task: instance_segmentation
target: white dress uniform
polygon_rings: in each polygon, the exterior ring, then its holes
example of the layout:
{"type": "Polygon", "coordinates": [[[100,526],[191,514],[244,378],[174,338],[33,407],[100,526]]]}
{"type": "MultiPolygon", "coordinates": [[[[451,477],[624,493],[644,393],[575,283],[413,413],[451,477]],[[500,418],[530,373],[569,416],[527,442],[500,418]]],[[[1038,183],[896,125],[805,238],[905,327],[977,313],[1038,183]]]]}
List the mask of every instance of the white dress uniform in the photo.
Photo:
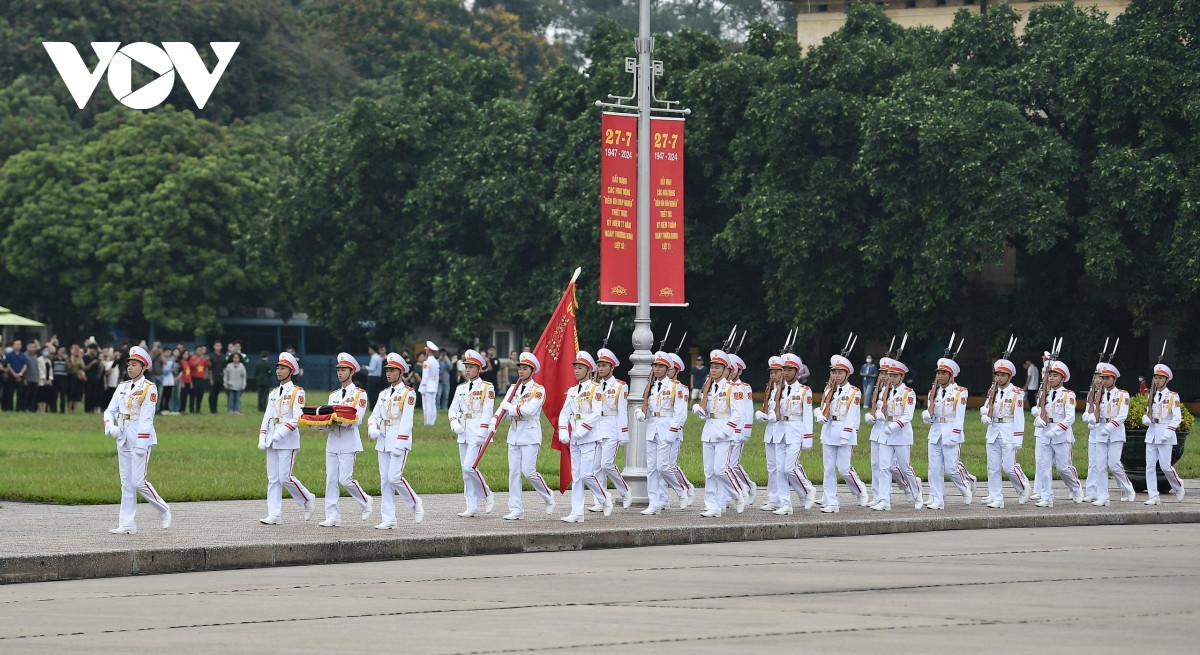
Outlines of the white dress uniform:
{"type": "MultiPolygon", "coordinates": [[[[1072,447],[1074,440],[1072,427],[1075,420],[1076,400],[1074,392],[1060,385],[1057,389],[1048,389],[1046,399],[1047,409],[1035,408],[1036,463],[1034,489],[1040,496],[1037,507],[1052,507],[1054,498],[1052,483],[1052,467],[1057,468],[1075,502],[1081,502],[1084,494],[1078,473],[1072,462],[1072,447]]],[[[1054,361],[1049,368],[1049,372],[1060,372],[1063,376],[1063,382],[1069,381],[1069,369],[1062,361],[1054,361]]]]}
{"type": "MultiPolygon", "coordinates": [[[[781,505],[781,495],[787,492],[790,501],[790,491],[787,491],[787,482],[782,470],[783,454],[786,450],[784,443],[782,427],[779,423],[775,396],[777,390],[783,383],[781,378],[778,382],[768,384],[764,395],[762,411],[754,414],[755,420],[766,423],[763,436],[765,460],[767,473],[767,502],[759,508],[767,512],[777,510],[781,505]]],[[[768,367],[771,372],[782,371],[782,357],[773,356],[768,359],[768,367]]]]}
{"type": "MultiPolygon", "coordinates": [[[[612,498],[601,481],[599,470],[602,454],[600,436],[595,427],[599,419],[600,407],[593,389],[595,385],[591,380],[585,379],[568,389],[557,423],[559,443],[569,443],[572,467],[572,484],[571,513],[561,520],[569,522],[583,522],[585,513],[585,488],[591,490],[596,497],[606,499],[602,506],[607,516],[612,511],[612,498]]],[[[575,363],[582,363],[594,372],[596,364],[589,353],[581,351],[576,354],[575,363]]]]}
{"type": "MultiPolygon", "coordinates": [[[[672,439],[669,452],[670,474],[668,478],[669,487],[675,490],[679,498],[679,505],[681,509],[685,509],[695,501],[695,489],[693,485],[678,465],[678,457],[682,446],[684,430],[688,416],[685,403],[684,421],[680,428],[677,438],[672,439]],[[671,482],[672,477],[677,484],[671,482]]],[[[680,385],[680,390],[684,395],[685,400],[690,399],[691,391],[687,385],[679,382],[675,376],[685,368],[683,361],[679,356],[673,353],[667,353],[673,364],[675,374],[667,373],[670,377],[680,385]]]]}
{"type": "MultiPolygon", "coordinates": [[[[415,392],[400,380],[380,393],[368,421],[368,437],[375,441],[381,484],[380,500],[381,523],[374,527],[378,529],[394,529],[397,523],[395,498],[398,494],[406,507],[413,510],[415,524],[423,520],[423,503],[404,476],[407,460],[413,444],[413,426],[415,403],[415,392]]],[[[390,352],[384,368],[398,368],[402,375],[408,371],[408,366],[401,356],[390,352]]]]}
{"type": "MultiPolygon", "coordinates": [[[[745,422],[741,415],[744,405],[736,396],[737,392],[726,379],[711,382],[705,406],[693,405],[693,412],[705,419],[706,423],[702,431],[703,461],[705,480],[704,502],[706,508],[702,515],[710,517],[720,517],[728,503],[737,498],[737,512],[744,510],[744,499],[739,492],[739,486],[730,467],[730,455],[736,428],[745,422]]],[[[710,354],[710,362],[729,364],[728,354],[714,349],[710,354]]]]}
{"type": "MultiPolygon", "coordinates": [[[[305,391],[290,379],[269,393],[267,406],[259,431],[259,448],[265,451],[268,486],[267,493],[267,517],[260,521],[265,524],[277,524],[282,518],[282,495],[285,488],[305,513],[305,520],[310,519],[315,506],[315,497],[294,475],[294,464],[300,445],[298,423],[305,400],[305,391]]],[[[280,353],[279,363],[290,367],[294,375],[300,367],[291,353],[280,353]]]]}
{"type": "MultiPolygon", "coordinates": [[[[363,450],[359,427],[367,414],[367,391],[351,383],[329,394],[328,405],[353,406],[357,418],[352,426],[333,421],[329,427],[326,445],[325,524],[340,525],[341,515],[338,503],[340,493],[339,484],[350,496],[363,510],[362,519],[367,521],[373,509],[373,499],[368,496],[354,477],[354,469],[358,453],[363,450]]],[[[338,355],[338,365],[344,365],[346,352],[338,355]]]]}
{"type": "MultiPolygon", "coordinates": [[[[798,381],[790,383],[784,382],[774,425],[782,437],[782,442],[776,445],[780,481],[779,498],[780,508],[774,513],[783,515],[792,513],[791,491],[794,489],[806,508],[811,508],[815,500],[815,488],[798,460],[802,452],[811,450],[813,446],[813,429],[812,390],[798,381]]],[[[784,354],[784,366],[798,366],[799,358],[791,359],[794,355],[784,354]]]]}
{"type": "MultiPolygon", "coordinates": [[[[847,382],[832,390],[828,418],[821,411],[814,414],[815,421],[823,425],[820,437],[823,449],[824,481],[824,507],[821,512],[839,512],[838,486],[837,477],[840,473],[851,491],[859,500],[860,505],[865,505],[869,499],[867,490],[851,464],[852,449],[857,445],[861,416],[862,396],[858,388],[847,382]]],[[[850,374],[854,369],[848,359],[839,355],[833,355],[830,360],[831,368],[840,368],[850,374]]]]}
{"type": "MultiPolygon", "coordinates": [[[[876,399],[866,413],[866,420],[871,426],[869,438],[871,450],[871,465],[872,477],[871,490],[874,502],[880,500],[886,495],[890,497],[892,482],[903,485],[907,480],[903,481],[889,470],[888,476],[880,475],[879,455],[886,425],[885,421],[876,421],[874,417],[883,411],[883,405],[885,400],[884,385],[880,384],[876,386],[876,399]]],[[[884,355],[878,363],[879,371],[885,371],[891,368],[896,368],[896,360],[884,355]]],[[[869,403],[870,399],[863,397],[864,404],[869,403]]]]}
{"type": "MultiPolygon", "coordinates": [[[[435,425],[437,416],[437,395],[440,377],[440,364],[434,354],[430,353],[423,364],[422,378],[419,386],[424,425],[435,425]]],[[[437,348],[430,340],[425,343],[436,354],[437,348]]]]}
{"type": "MultiPolygon", "coordinates": [[[[646,432],[647,488],[650,506],[643,513],[650,514],[659,512],[669,504],[669,489],[674,489],[681,499],[686,499],[688,489],[681,484],[674,471],[675,461],[672,457],[675,442],[681,440],[683,427],[687,416],[687,390],[685,386],[665,376],[648,383],[649,394],[644,408],[637,411],[637,420],[647,422],[646,432]]],[[[674,364],[667,353],[659,351],[653,362],[671,369],[674,364]]]]}
{"type": "MultiPolygon", "coordinates": [[[[485,512],[494,504],[494,495],[476,465],[484,448],[495,404],[495,387],[490,383],[477,378],[458,385],[448,411],[451,429],[457,436],[467,512],[472,514],[479,511],[479,500],[485,500],[485,512]]],[[[463,359],[484,368],[487,360],[476,351],[469,349],[464,354],[463,359]]]]}
{"type": "MultiPolygon", "coordinates": [[[[753,502],[757,492],[757,486],[742,466],[741,459],[746,445],[752,436],[754,415],[753,389],[750,385],[739,379],[732,382],[735,399],[742,404],[741,413],[743,421],[735,431],[734,441],[731,445],[730,468],[734,473],[740,492],[744,498],[744,502],[748,504],[753,502]]],[[[746,369],[745,362],[735,354],[730,354],[731,363],[737,376],[746,369]]]]}
{"type": "MultiPolygon", "coordinates": [[[[1018,496],[1019,503],[1024,504],[1032,492],[1032,488],[1016,457],[1023,444],[1025,422],[1024,401],[1025,391],[1014,385],[1010,383],[997,389],[993,401],[986,399],[981,411],[981,421],[987,428],[985,439],[986,445],[988,476],[988,507],[1000,509],[1004,508],[1003,493],[1003,474],[1007,474],[1018,496]],[[990,407],[994,401],[995,408],[990,407]]],[[[994,371],[1003,370],[1013,375],[1017,369],[1013,363],[1005,359],[999,359],[993,366],[994,371]]]]}
{"type": "MultiPolygon", "coordinates": [[[[877,475],[886,481],[890,477],[896,478],[907,499],[917,503],[918,508],[924,505],[921,481],[911,466],[911,453],[914,440],[912,421],[915,410],[916,392],[902,383],[892,388],[881,402],[881,408],[874,416],[876,424],[883,423],[883,431],[880,440],[877,475]]],[[[877,503],[871,508],[884,510],[890,509],[892,490],[890,480],[884,487],[882,496],[875,499],[877,503]]],[[[894,359],[891,365],[902,374],[907,372],[907,367],[894,359]]]]}
{"type": "MultiPolygon", "coordinates": [[[[618,495],[625,499],[625,506],[628,507],[632,500],[630,489],[615,462],[618,447],[629,442],[627,402],[628,398],[628,387],[625,382],[611,376],[606,379],[598,381],[594,387],[595,401],[600,403],[600,416],[595,428],[600,434],[602,445],[602,458],[600,468],[601,477],[611,481],[618,495]]],[[[597,362],[609,362],[614,370],[620,364],[614,352],[602,347],[597,354],[597,362]]]]}
{"type": "MultiPolygon", "coordinates": [[[[1145,439],[1146,447],[1146,478],[1149,499],[1146,504],[1156,504],[1160,502],[1157,481],[1157,469],[1161,468],[1178,500],[1183,501],[1185,490],[1181,479],[1171,463],[1172,451],[1177,441],[1177,430],[1182,420],[1179,395],[1164,386],[1161,390],[1150,390],[1147,406],[1147,412],[1142,421],[1147,428],[1145,439]]],[[[1153,374],[1165,376],[1169,382],[1173,377],[1171,370],[1163,364],[1156,364],[1153,374]]]]}
{"type": "MultiPolygon", "coordinates": [[[[1099,390],[1098,417],[1085,413],[1084,418],[1091,426],[1092,456],[1089,466],[1088,480],[1096,483],[1093,492],[1095,506],[1109,505],[1110,495],[1108,485],[1108,478],[1110,470],[1122,493],[1121,499],[1127,502],[1135,499],[1136,494],[1121,462],[1122,451],[1126,440],[1124,423],[1129,412],[1129,395],[1126,391],[1114,388],[1099,390]]],[[[1119,371],[1111,363],[1101,362],[1096,371],[1119,378],[1119,371]]]]}
{"type": "MultiPolygon", "coordinates": [[[[157,387],[143,375],[136,379],[120,383],[104,413],[104,434],[116,439],[122,492],[118,527],[110,532],[136,533],[137,494],[139,494],[156,509],[163,521],[163,529],[169,528],[171,521],[170,508],[146,478],[152,447],[158,443],[153,422],[158,398],[157,387]]],[[[133,346],[128,357],[141,362],[147,371],[150,366],[150,356],[141,346],[133,346]]]]}
{"type": "MultiPolygon", "coordinates": [[[[937,386],[929,408],[922,412],[922,419],[930,426],[928,436],[928,479],[930,490],[930,506],[941,508],[945,503],[945,477],[949,477],[962,495],[964,504],[970,504],[975,494],[977,479],[967,470],[960,457],[962,444],[965,440],[964,428],[968,394],[967,388],[951,382],[945,387],[937,386]]],[[[958,363],[946,358],[938,360],[938,369],[948,371],[952,377],[957,377],[960,371],[958,363]]]]}
{"type": "MultiPolygon", "coordinates": [[[[555,507],[554,498],[543,477],[535,468],[542,441],[541,415],[546,393],[543,385],[531,380],[516,383],[511,400],[506,401],[514,407],[508,414],[509,428],[507,440],[508,448],[509,480],[508,507],[511,513],[504,518],[520,519],[524,512],[522,500],[522,476],[529,481],[536,493],[546,502],[546,514],[552,513],[555,507]]],[[[531,366],[535,373],[540,369],[540,362],[530,353],[521,353],[519,362],[531,366]]]]}

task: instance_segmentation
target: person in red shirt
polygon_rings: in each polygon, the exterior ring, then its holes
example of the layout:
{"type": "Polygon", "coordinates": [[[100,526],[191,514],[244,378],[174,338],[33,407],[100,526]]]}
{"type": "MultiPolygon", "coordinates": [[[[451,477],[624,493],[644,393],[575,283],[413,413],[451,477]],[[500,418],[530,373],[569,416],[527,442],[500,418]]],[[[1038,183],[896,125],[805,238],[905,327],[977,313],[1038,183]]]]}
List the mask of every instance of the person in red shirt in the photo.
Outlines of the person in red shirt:
{"type": "Polygon", "coordinates": [[[194,354],[188,361],[191,371],[192,391],[190,397],[190,412],[195,413],[200,413],[202,400],[205,392],[207,381],[207,375],[210,364],[206,356],[206,348],[203,344],[196,347],[194,354]]]}
{"type": "Polygon", "coordinates": [[[192,388],[191,365],[191,354],[188,350],[183,349],[178,360],[181,369],[178,387],[178,392],[180,395],[180,413],[186,414],[188,412],[189,400],[192,388]]]}

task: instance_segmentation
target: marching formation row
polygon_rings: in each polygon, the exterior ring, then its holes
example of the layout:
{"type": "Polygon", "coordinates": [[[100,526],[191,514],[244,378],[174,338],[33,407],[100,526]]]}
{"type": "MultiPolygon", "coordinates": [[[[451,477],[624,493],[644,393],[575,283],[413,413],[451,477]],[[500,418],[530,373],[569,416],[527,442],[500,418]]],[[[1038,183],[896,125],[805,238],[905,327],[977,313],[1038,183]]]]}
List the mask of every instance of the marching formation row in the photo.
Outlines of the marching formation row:
{"type": "MultiPolygon", "coordinates": [[[[703,421],[704,517],[719,517],[731,507],[739,513],[757,497],[757,487],[740,463],[755,421],[766,423],[767,503],[759,508],[782,516],[794,513],[793,493],[806,510],[820,503],[822,513],[839,512],[839,474],[860,506],[890,511],[895,486],[915,508],[944,509],[947,476],[969,505],[975,497],[977,480],[959,460],[969,391],[954,381],[961,369],[952,357],[941,358],[920,419],[928,425],[929,465],[928,496],[910,463],[918,392],[903,383],[907,365],[889,356],[880,361],[880,383],[870,399],[846,380],[854,368],[844,354],[830,357],[830,379],[817,405],[812,389],[797,381],[801,360],[790,352],[769,359],[770,376],[761,411],[756,412],[750,386],[739,379],[747,364],[735,354],[712,350],[708,377],[690,411],[703,421]],[[872,482],[869,490],[849,462],[864,420],[870,427],[872,482]],[[814,448],[814,425],[818,425],[824,474],[820,495],[799,462],[801,452],[814,448]]],[[[381,484],[379,529],[395,529],[397,495],[420,524],[424,515],[423,502],[403,475],[412,443],[415,392],[401,381],[409,366],[399,354],[389,354],[384,367],[388,385],[368,414],[366,392],[350,381],[360,364],[349,354],[339,353],[336,368],[341,385],[322,406],[306,406],[305,391],[291,381],[300,366],[291,354],[283,352],[275,370],[280,385],[270,393],[257,446],[266,453],[268,487],[266,524],[281,523],[284,488],[310,520],[317,498],[293,474],[301,426],[327,431],[324,527],[340,526],[339,493],[342,488],[361,506],[363,521],[372,517],[374,501],[353,477],[355,458],[363,450],[359,427],[364,422],[377,451],[381,484]]],[[[1038,507],[1053,507],[1052,474],[1057,469],[1075,503],[1109,504],[1108,475],[1113,474],[1126,502],[1137,497],[1120,461],[1130,394],[1115,387],[1120,372],[1108,362],[1099,362],[1081,415],[1089,427],[1089,471],[1084,481],[1071,463],[1077,396],[1062,385],[1071,378],[1067,365],[1051,357],[1045,364],[1045,383],[1036,406],[1027,408],[1035,426],[1036,470],[1032,484],[1015,459],[1023,444],[1027,410],[1022,390],[1010,383],[1016,368],[1006,357],[993,364],[993,381],[980,414],[986,429],[988,508],[1004,508],[1003,475],[1007,475],[1022,504],[1034,498],[1038,507]]],[[[450,426],[458,441],[466,506],[460,518],[493,511],[496,497],[477,468],[500,423],[508,419],[509,503],[508,521],[524,515],[520,490],[524,476],[544,501],[547,515],[555,511],[555,497],[535,466],[542,440],[541,413],[547,390],[534,379],[541,365],[532,353],[520,354],[517,381],[497,406],[494,386],[478,377],[487,360],[474,349],[462,354],[465,381],[458,386],[449,409],[450,426]]],[[[575,384],[569,388],[556,424],[556,439],[570,448],[573,485],[568,522],[583,522],[588,510],[610,515],[618,496],[627,509],[634,498],[615,461],[618,447],[629,442],[628,385],[612,376],[620,361],[612,351],[602,347],[595,356],[581,350],[574,359],[575,384]],[[585,491],[590,489],[596,501],[587,508],[585,491]]],[[[141,347],[133,347],[126,364],[130,380],[121,384],[104,414],[105,433],[117,440],[122,492],[119,526],[112,533],[136,533],[136,497],[139,493],[159,512],[164,530],[172,525],[171,511],[145,476],[156,435],[153,424],[157,390],[144,376],[150,357],[141,347]]],[[[682,509],[697,502],[696,490],[677,465],[691,390],[675,378],[685,366],[677,354],[657,352],[636,420],[646,423],[647,487],[650,505],[640,513],[653,516],[667,507],[673,490],[682,509]]],[[[1167,389],[1173,372],[1161,363],[1155,366],[1145,418],[1147,479],[1153,481],[1160,466],[1179,501],[1186,492],[1169,459],[1181,418],[1179,395],[1167,389]]],[[[1157,485],[1149,484],[1147,506],[1160,503],[1157,485]]]]}

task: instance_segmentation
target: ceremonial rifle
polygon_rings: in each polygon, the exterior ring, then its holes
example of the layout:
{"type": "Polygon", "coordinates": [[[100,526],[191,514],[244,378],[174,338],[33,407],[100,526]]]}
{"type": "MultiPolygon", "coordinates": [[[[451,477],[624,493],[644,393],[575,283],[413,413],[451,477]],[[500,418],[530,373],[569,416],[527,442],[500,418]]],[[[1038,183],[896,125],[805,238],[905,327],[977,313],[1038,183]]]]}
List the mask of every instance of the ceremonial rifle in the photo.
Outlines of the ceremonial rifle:
{"type": "MultiPolygon", "coordinates": [[[[988,395],[988,417],[990,421],[993,417],[994,413],[995,397],[997,390],[997,385],[993,374],[993,380],[988,395]]],[[[1015,348],[1017,341],[1014,335],[1010,334],[1010,336],[1007,347],[1001,359],[1008,359],[1015,348]]]]}
{"type": "Polygon", "coordinates": [[[1048,394],[1048,381],[1047,377],[1049,368],[1052,363],[1058,359],[1061,351],[1062,341],[1062,336],[1055,340],[1052,339],[1052,346],[1050,351],[1046,355],[1046,360],[1043,365],[1042,372],[1041,387],[1038,400],[1042,421],[1048,424],[1048,409],[1046,405],[1046,401],[1048,394]]]}
{"type": "MultiPolygon", "coordinates": [[[[653,372],[648,373],[647,383],[643,395],[643,408],[645,408],[649,398],[651,382],[653,381],[653,372]]],[[[668,326],[658,346],[653,352],[657,352],[663,348],[673,325],[672,321],[668,326]]],[[[653,363],[651,367],[652,370],[653,363]]]]}
{"type": "MultiPolygon", "coordinates": [[[[827,381],[823,396],[822,403],[820,409],[825,419],[828,420],[831,409],[832,393],[833,389],[832,384],[832,373],[827,381]]],[[[852,331],[848,336],[846,343],[840,353],[842,357],[846,357],[853,349],[857,341],[857,336],[852,331]]]]}
{"type": "MultiPolygon", "coordinates": [[[[1154,403],[1149,392],[1147,395],[1147,417],[1153,421],[1153,415],[1152,415],[1154,403]]],[[[1167,345],[1167,341],[1165,338],[1158,358],[1157,363],[1161,364],[1165,356],[1165,350],[1167,345]]],[[[1151,390],[1155,389],[1153,377],[1153,368],[1150,380],[1151,384],[1151,390]]]]}
{"type": "MultiPolygon", "coordinates": [[[[702,401],[701,406],[707,413],[709,390],[710,392],[712,378],[711,369],[712,362],[710,360],[709,375],[705,380],[702,389],[702,401]]],[[[727,352],[736,334],[737,326],[736,323],[729,335],[722,345],[722,350],[727,352]]]]}

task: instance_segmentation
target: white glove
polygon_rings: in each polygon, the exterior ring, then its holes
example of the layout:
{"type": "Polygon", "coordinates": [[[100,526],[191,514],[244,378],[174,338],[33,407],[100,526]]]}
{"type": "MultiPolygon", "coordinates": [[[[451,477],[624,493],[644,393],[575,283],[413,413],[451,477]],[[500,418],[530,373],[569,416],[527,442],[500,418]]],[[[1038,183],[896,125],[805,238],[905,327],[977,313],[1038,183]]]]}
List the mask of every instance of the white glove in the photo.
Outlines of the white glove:
{"type": "Polygon", "coordinates": [[[1141,417],[1141,422],[1143,426],[1147,426],[1151,425],[1151,420],[1147,415],[1143,415],[1142,419],[1141,417]]]}
{"type": "Polygon", "coordinates": [[[499,410],[513,415],[516,411],[516,406],[510,402],[506,401],[499,404],[499,410]]]}
{"type": "Polygon", "coordinates": [[[921,417],[924,422],[928,424],[932,424],[933,418],[928,409],[922,411],[921,417]]]}
{"type": "Polygon", "coordinates": [[[381,432],[376,429],[372,427],[368,429],[368,435],[369,439],[373,440],[378,440],[382,436],[381,432]]]}
{"type": "Polygon", "coordinates": [[[450,420],[450,427],[453,433],[457,435],[461,435],[462,431],[461,424],[456,418],[450,420]]]}
{"type": "Polygon", "coordinates": [[[824,424],[829,420],[822,412],[815,412],[814,417],[817,423],[824,424]]]}
{"type": "Polygon", "coordinates": [[[802,451],[808,451],[812,450],[813,446],[813,437],[807,436],[802,438],[802,451]]]}
{"type": "Polygon", "coordinates": [[[1034,418],[1034,424],[1036,428],[1043,428],[1046,426],[1046,422],[1039,416],[1034,418]]]}
{"type": "Polygon", "coordinates": [[[1085,412],[1082,416],[1082,421],[1086,424],[1091,425],[1095,425],[1096,421],[1095,417],[1089,412],[1085,412]]]}
{"type": "Polygon", "coordinates": [[[560,429],[558,434],[558,438],[561,444],[570,444],[570,438],[568,432],[564,429],[560,429]]]}
{"type": "Polygon", "coordinates": [[[981,423],[984,425],[989,425],[992,423],[992,419],[985,413],[981,413],[981,423]]]}
{"type": "Polygon", "coordinates": [[[644,411],[640,408],[635,410],[635,419],[640,422],[643,422],[647,420],[647,417],[644,411]]]}
{"type": "Polygon", "coordinates": [[[779,420],[775,414],[776,413],[772,412],[767,414],[766,422],[769,424],[773,423],[779,420]]]}
{"type": "Polygon", "coordinates": [[[704,408],[699,404],[697,403],[692,405],[692,412],[703,419],[708,417],[704,408]]]}
{"type": "Polygon", "coordinates": [[[265,450],[267,446],[266,437],[266,433],[260,433],[257,446],[259,450],[265,450]]]}
{"type": "Polygon", "coordinates": [[[886,413],[881,409],[875,413],[875,417],[877,421],[886,420],[886,413]]]}
{"type": "Polygon", "coordinates": [[[118,438],[120,434],[119,429],[116,425],[111,423],[105,425],[104,431],[105,435],[114,438],[118,438]]]}
{"type": "Polygon", "coordinates": [[[887,422],[884,429],[885,434],[890,435],[894,432],[896,428],[894,422],[887,422]]]}
{"type": "Polygon", "coordinates": [[[1030,415],[1036,419],[1041,416],[1041,411],[1040,407],[1034,406],[1029,409],[1030,415]]]}
{"type": "Polygon", "coordinates": [[[1113,427],[1111,423],[1106,421],[1100,429],[1101,436],[1106,439],[1109,435],[1113,427]]]}
{"type": "Polygon", "coordinates": [[[498,425],[496,420],[497,419],[493,418],[489,421],[488,428],[489,431],[494,433],[496,430],[498,425]]]}
{"type": "Polygon", "coordinates": [[[875,424],[876,420],[874,413],[868,412],[865,417],[866,422],[869,424],[875,424]]]}
{"type": "Polygon", "coordinates": [[[755,414],[755,419],[760,422],[768,422],[768,416],[766,412],[762,411],[757,411],[755,414]]]}

